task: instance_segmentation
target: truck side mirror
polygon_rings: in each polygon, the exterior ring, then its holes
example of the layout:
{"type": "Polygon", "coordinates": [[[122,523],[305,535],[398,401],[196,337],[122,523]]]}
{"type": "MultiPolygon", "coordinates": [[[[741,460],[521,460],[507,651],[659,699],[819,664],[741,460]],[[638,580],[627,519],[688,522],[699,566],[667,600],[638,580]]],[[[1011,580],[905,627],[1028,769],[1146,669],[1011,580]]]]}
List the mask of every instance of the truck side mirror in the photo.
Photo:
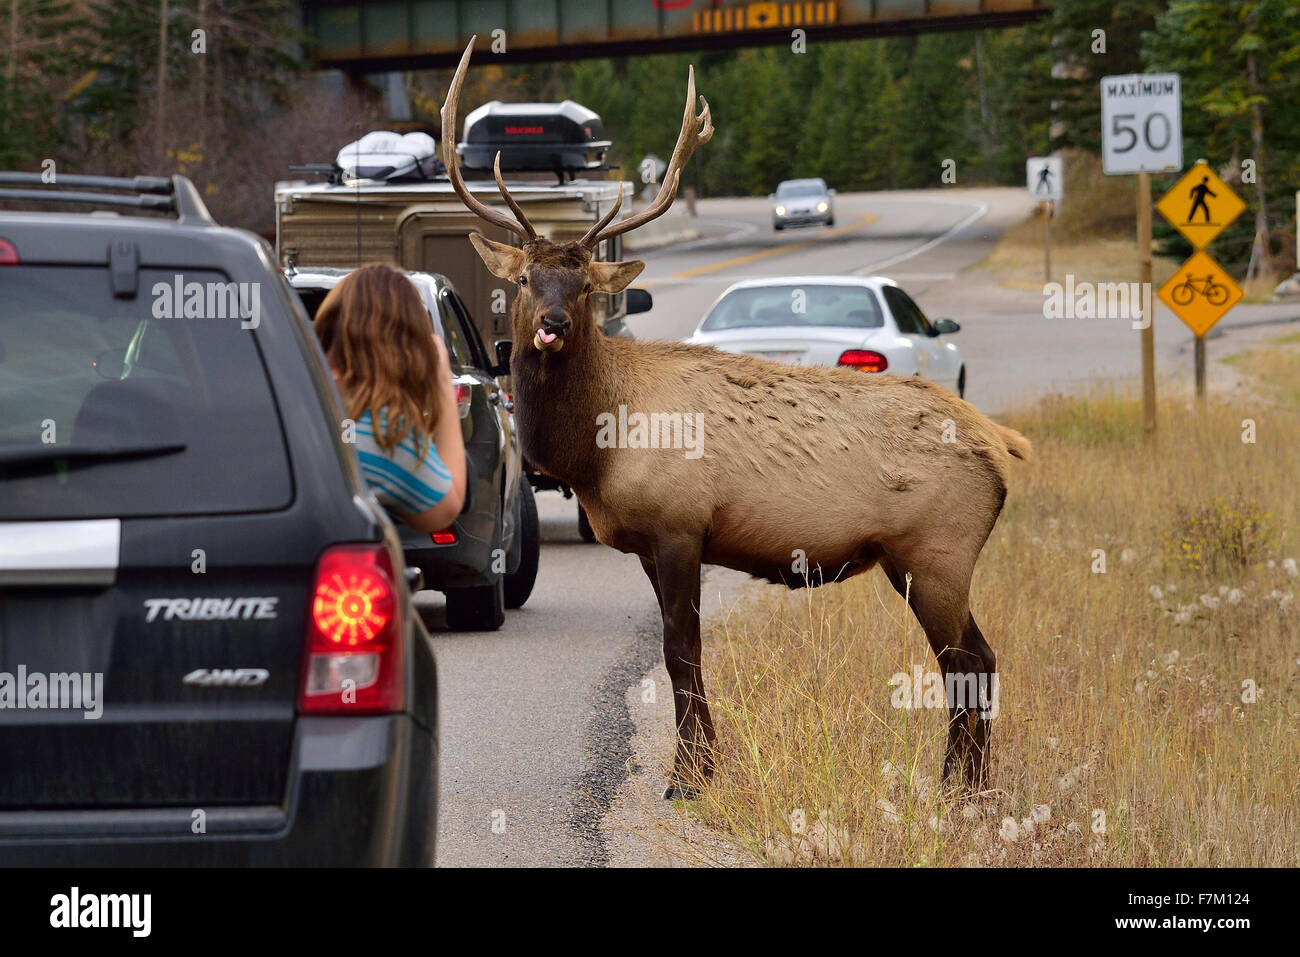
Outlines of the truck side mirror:
{"type": "Polygon", "coordinates": [[[631,288],[627,290],[626,307],[627,315],[649,312],[653,306],[653,299],[651,294],[648,290],[637,288],[631,288]]]}
{"type": "Polygon", "coordinates": [[[488,371],[493,377],[509,375],[509,366],[513,345],[512,340],[506,339],[496,341],[494,345],[496,357],[496,364],[488,371]]]}

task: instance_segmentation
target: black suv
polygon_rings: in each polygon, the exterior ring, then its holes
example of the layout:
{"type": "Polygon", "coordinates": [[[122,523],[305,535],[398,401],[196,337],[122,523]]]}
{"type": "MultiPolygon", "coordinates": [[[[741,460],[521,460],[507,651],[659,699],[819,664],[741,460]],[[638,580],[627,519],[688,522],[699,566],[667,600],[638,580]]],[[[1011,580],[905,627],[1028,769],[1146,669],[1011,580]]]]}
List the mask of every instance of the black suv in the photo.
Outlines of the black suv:
{"type": "MultiPolygon", "coordinates": [[[[464,304],[449,281],[439,273],[407,272],[423,300],[434,330],[446,343],[457,390],[467,462],[466,498],[460,515],[450,528],[429,535],[398,524],[407,566],[421,569],[426,585],[446,595],[446,623],[453,630],[481,631],[501,628],[505,608],[521,608],[531,593],[537,574],[540,549],[538,518],[532,489],[522,474],[522,462],[510,398],[495,379],[509,370],[490,360],[464,304]]],[[[286,274],[313,318],[326,294],[350,271],[336,268],[290,268],[286,274]]]]}
{"type": "Polygon", "coordinates": [[[360,475],[357,457],[340,439],[340,400],[301,304],[260,237],[215,225],[188,179],[60,176],[54,191],[38,190],[39,176],[0,173],[0,198],[82,202],[172,213],[176,217],[0,211],[0,756],[0,865],[424,865],[433,861],[436,808],[436,679],[431,640],[414,609],[398,534],[360,475]]]}

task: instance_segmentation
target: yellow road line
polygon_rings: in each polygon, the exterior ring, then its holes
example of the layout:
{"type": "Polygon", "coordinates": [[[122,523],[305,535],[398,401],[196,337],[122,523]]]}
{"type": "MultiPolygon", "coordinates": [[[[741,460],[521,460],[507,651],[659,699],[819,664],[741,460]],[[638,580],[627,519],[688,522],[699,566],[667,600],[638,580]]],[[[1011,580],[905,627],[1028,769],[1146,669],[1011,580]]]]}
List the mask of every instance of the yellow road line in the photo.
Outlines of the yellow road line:
{"type": "Polygon", "coordinates": [[[657,282],[662,282],[693,277],[767,258],[788,253],[814,245],[829,237],[844,234],[861,228],[877,220],[879,216],[870,214],[861,219],[842,227],[837,227],[819,234],[818,238],[778,246],[722,261],[697,267],[674,274],[657,281],[641,284],[642,288],[652,287],[657,282]]]}

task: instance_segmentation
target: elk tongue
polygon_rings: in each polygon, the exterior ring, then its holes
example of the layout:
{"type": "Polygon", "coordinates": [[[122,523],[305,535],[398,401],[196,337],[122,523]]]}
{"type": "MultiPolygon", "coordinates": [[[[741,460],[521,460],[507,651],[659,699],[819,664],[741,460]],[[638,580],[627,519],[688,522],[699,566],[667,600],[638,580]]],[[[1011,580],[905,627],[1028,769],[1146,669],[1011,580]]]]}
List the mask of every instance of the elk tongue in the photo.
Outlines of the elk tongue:
{"type": "Polygon", "coordinates": [[[562,345],[562,340],[558,341],[558,335],[551,333],[539,328],[535,334],[534,345],[538,350],[545,351],[557,349],[562,345]]]}

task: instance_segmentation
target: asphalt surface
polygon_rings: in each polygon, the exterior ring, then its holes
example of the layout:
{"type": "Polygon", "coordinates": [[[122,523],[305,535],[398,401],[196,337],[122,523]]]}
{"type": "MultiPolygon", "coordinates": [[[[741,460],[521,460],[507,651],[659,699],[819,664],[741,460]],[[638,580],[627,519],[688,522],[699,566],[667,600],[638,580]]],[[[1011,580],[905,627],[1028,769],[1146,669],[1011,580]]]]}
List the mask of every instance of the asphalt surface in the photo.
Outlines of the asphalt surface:
{"type": "Polygon", "coordinates": [[[610,792],[624,777],[631,728],[622,696],[658,654],[658,643],[650,631],[657,613],[653,593],[637,559],[596,544],[582,543],[576,527],[576,503],[551,492],[538,494],[543,544],[538,581],[525,608],[508,612],[505,625],[497,633],[456,633],[439,630],[442,595],[429,591],[418,596],[430,619],[439,669],[441,755],[438,862],[442,865],[575,865],[604,863],[603,847],[595,830],[610,792]]]}
{"type": "MultiPolygon", "coordinates": [[[[952,340],[960,346],[967,369],[967,399],[993,416],[1022,401],[1099,382],[1130,383],[1140,375],[1139,333],[1128,319],[1047,319],[1042,290],[1021,291],[1004,288],[985,275],[966,271],[987,256],[1004,230],[1027,217],[1033,206],[1023,188],[954,189],[851,194],[837,196],[835,228],[810,227],[774,232],[768,203],[752,198],[701,201],[697,220],[705,237],[646,256],[648,266],[636,285],[649,287],[656,300],[652,312],[628,320],[640,338],[684,338],[690,334],[716,297],[735,280],[765,276],[835,273],[888,276],[902,285],[932,319],[946,317],[960,321],[962,329],[952,340]]],[[[1210,359],[1288,331],[1300,318],[1300,304],[1235,306],[1206,336],[1210,359]]],[[[1156,298],[1154,312],[1157,376],[1184,390],[1190,387],[1194,335],[1156,298]]],[[[1054,277],[1062,279],[1058,252],[1054,277]]]]}
{"type": "MultiPolygon", "coordinates": [[[[537,495],[544,541],[536,590],[524,609],[507,613],[505,627],[493,634],[457,634],[438,629],[442,596],[428,591],[419,597],[433,628],[439,668],[441,760],[439,863],[445,866],[604,865],[608,854],[597,824],[632,760],[627,692],[660,656],[658,610],[638,560],[600,545],[582,543],[576,529],[576,504],[548,491],[537,495]]],[[[945,315],[963,323],[958,340],[968,367],[968,399],[992,414],[1020,398],[1075,386],[1084,380],[1133,377],[1138,369],[1137,335],[1125,320],[1045,320],[1041,293],[1007,291],[962,272],[985,257],[1005,229],[1025,216],[1031,205],[1023,190],[993,189],[838,196],[835,226],[772,231],[769,204],[756,198],[701,201],[698,212],[701,239],[644,254],[647,268],[636,284],[652,290],[655,309],[628,321],[638,338],[685,338],[717,296],[736,279],[758,276],[838,273],[887,274],[910,292],[933,319],[945,315]]],[[[1229,338],[1282,328],[1300,312],[1296,307],[1237,307],[1215,331],[1229,338]]],[[[1187,366],[1191,334],[1161,306],[1156,315],[1157,367],[1167,373],[1187,366]]]]}
{"type": "MultiPolygon", "coordinates": [[[[690,335],[713,302],[730,283],[747,278],[838,273],[890,276],[902,285],[934,319],[945,315],[964,323],[957,341],[965,353],[972,343],[965,324],[971,320],[966,310],[934,312],[925,301],[928,293],[960,282],[959,273],[986,257],[1006,228],[1022,220],[1032,207],[1022,190],[979,190],[846,194],[836,197],[836,225],[772,230],[770,204],[756,199],[726,199],[700,202],[697,221],[704,235],[698,240],[661,250],[647,256],[647,268],[635,285],[650,288],[656,303],[651,312],[628,321],[637,338],[684,338],[690,335]]],[[[968,361],[968,383],[978,379],[968,361]]],[[[987,393],[986,399],[997,400],[1000,393],[987,393]]],[[[981,404],[971,388],[971,399],[981,404]]]]}

